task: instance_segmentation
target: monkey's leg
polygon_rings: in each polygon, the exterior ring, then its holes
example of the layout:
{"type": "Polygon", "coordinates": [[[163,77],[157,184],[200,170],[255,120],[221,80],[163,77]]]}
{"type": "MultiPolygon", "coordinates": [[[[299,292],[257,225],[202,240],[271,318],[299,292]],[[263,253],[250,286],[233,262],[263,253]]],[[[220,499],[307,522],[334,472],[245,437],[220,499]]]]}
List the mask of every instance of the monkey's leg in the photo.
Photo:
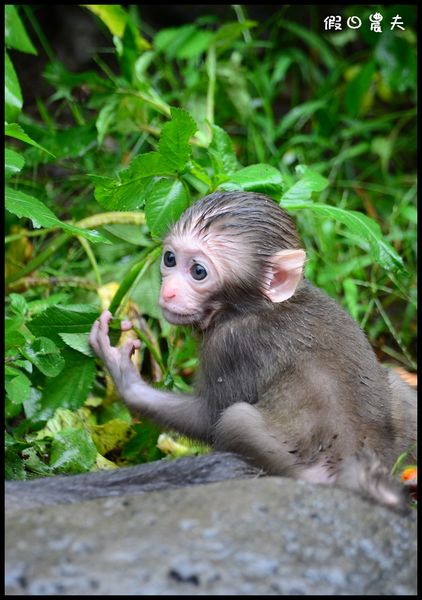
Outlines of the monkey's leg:
{"type": "Polygon", "coordinates": [[[250,404],[244,403],[236,403],[224,411],[216,426],[213,447],[219,450],[231,451],[245,456],[252,464],[265,470],[268,474],[298,477],[300,469],[295,451],[287,441],[267,423],[260,411],[250,404]]]}
{"type": "Polygon", "coordinates": [[[338,470],[336,481],[336,485],[358,493],[363,496],[386,506],[400,512],[405,512],[410,509],[408,504],[409,500],[405,487],[401,485],[390,476],[387,468],[372,451],[365,449],[345,459],[344,463],[338,470]]]}
{"type": "Polygon", "coordinates": [[[281,430],[272,428],[261,412],[253,406],[245,403],[237,403],[228,408],[223,414],[216,427],[213,445],[215,449],[235,452],[241,454],[255,466],[262,468],[267,474],[287,476],[315,483],[334,484],[359,494],[367,498],[401,512],[406,512],[406,496],[404,488],[389,477],[388,470],[372,452],[365,450],[345,458],[334,471],[325,466],[323,461],[301,458],[298,453],[284,437],[281,430]]]}

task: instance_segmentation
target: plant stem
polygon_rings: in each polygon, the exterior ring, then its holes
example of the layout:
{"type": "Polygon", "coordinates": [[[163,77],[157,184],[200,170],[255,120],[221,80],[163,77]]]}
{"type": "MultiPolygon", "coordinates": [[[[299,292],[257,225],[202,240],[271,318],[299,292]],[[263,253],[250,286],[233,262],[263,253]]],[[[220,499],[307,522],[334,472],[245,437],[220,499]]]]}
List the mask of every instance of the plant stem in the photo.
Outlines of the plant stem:
{"type": "Polygon", "coordinates": [[[208,79],[207,99],[206,110],[206,118],[211,126],[214,122],[214,99],[215,95],[216,73],[216,55],[215,46],[211,45],[208,50],[207,55],[206,64],[208,79]]]}
{"type": "Polygon", "coordinates": [[[18,272],[11,275],[5,279],[5,283],[9,284],[27,275],[35,270],[45,262],[53,254],[71,238],[71,235],[67,233],[64,233],[52,240],[47,247],[24,267],[18,272]]]}
{"type": "Polygon", "coordinates": [[[46,37],[42,31],[34,14],[30,6],[26,5],[22,5],[22,8],[25,13],[35,32],[45,52],[48,57],[50,62],[55,62],[55,56],[46,37]]]}
{"type": "Polygon", "coordinates": [[[77,236],[78,240],[82,246],[85,251],[90,262],[92,266],[97,284],[100,286],[102,285],[100,272],[99,271],[97,262],[94,254],[89,243],[86,239],[81,236],[77,236]]]}
{"type": "Polygon", "coordinates": [[[149,267],[161,254],[161,244],[156,247],[146,256],[131,268],[124,278],[112,300],[109,307],[110,312],[114,315],[119,307],[122,308],[121,306],[123,299],[129,292],[132,287],[135,283],[138,277],[141,277],[143,274],[149,267]]]}
{"type": "Polygon", "coordinates": [[[161,371],[163,378],[166,371],[162,357],[160,353],[154,344],[142,330],[136,327],[133,327],[133,330],[146,346],[157,363],[161,371]]]}

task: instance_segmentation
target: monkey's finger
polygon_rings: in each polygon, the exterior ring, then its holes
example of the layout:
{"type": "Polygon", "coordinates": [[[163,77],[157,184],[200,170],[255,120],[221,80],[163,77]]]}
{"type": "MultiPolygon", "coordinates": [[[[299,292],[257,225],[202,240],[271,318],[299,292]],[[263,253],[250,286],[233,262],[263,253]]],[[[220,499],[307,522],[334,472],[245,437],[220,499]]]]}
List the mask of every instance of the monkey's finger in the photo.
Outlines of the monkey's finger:
{"type": "Polygon", "coordinates": [[[89,343],[94,350],[95,351],[99,350],[98,349],[98,345],[97,340],[99,329],[99,319],[95,320],[92,326],[89,336],[89,343]]]}
{"type": "Polygon", "coordinates": [[[131,329],[132,327],[133,326],[131,321],[127,319],[123,320],[125,321],[121,321],[121,330],[123,331],[127,331],[131,329]]]}
{"type": "Polygon", "coordinates": [[[94,341],[94,349],[97,348],[100,355],[103,359],[109,353],[111,348],[112,348],[108,334],[109,328],[109,322],[112,317],[111,311],[105,310],[100,316],[98,320],[98,326],[94,325],[95,336],[94,341]]]}
{"type": "Polygon", "coordinates": [[[122,357],[127,360],[130,360],[131,355],[133,354],[135,350],[140,348],[141,344],[140,340],[136,339],[137,340],[128,340],[122,345],[120,349],[122,357]]]}
{"type": "Polygon", "coordinates": [[[99,319],[99,323],[101,331],[105,334],[108,334],[109,326],[108,328],[109,323],[112,318],[112,313],[108,310],[104,310],[99,319]]]}

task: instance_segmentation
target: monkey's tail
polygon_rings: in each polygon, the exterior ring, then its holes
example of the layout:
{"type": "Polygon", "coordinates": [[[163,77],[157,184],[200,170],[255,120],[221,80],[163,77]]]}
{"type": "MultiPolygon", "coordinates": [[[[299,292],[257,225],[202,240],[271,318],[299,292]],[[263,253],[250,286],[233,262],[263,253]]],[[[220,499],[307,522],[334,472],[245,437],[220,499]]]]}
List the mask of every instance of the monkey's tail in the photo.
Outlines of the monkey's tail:
{"type": "Polygon", "coordinates": [[[367,498],[403,514],[408,513],[410,509],[409,502],[409,496],[406,488],[393,478],[389,473],[387,468],[380,460],[375,453],[369,450],[365,449],[345,460],[343,465],[336,478],[336,485],[354,491],[367,498]]]}

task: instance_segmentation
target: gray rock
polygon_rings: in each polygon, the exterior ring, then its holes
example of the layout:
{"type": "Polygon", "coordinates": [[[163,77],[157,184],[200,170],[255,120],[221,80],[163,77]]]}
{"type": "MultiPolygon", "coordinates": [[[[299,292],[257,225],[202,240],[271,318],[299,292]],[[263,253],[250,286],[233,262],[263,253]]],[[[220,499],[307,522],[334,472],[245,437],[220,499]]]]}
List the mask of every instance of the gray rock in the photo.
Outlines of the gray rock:
{"type": "Polygon", "coordinates": [[[65,505],[36,506],[24,509],[9,502],[6,512],[6,595],[80,594],[84,595],[295,594],[416,595],[416,514],[403,517],[342,490],[276,477],[227,481],[118,497],[101,498],[65,505]]]}
{"type": "Polygon", "coordinates": [[[67,475],[23,481],[6,481],[6,508],[30,508],[43,505],[72,503],[99,497],[138,494],[156,490],[176,488],[231,479],[247,478],[261,476],[262,472],[248,464],[242,457],[228,452],[214,452],[200,456],[193,456],[172,460],[163,460],[130,467],[100,471],[78,475],[67,475]]]}

